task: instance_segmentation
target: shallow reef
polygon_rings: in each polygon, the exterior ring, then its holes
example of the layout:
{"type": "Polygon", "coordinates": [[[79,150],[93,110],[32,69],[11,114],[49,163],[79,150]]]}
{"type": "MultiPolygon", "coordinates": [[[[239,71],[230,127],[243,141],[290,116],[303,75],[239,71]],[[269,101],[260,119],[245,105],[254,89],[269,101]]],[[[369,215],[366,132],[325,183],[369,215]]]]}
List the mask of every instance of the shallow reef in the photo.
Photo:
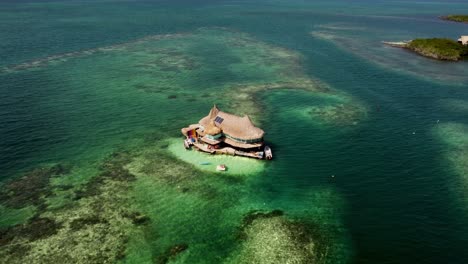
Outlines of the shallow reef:
{"type": "MultiPolygon", "coordinates": [[[[308,210],[315,212],[302,218],[292,214],[292,205],[264,208],[264,201],[259,199],[258,178],[268,175],[268,167],[261,161],[228,157],[210,160],[213,164],[234,162],[231,170],[221,175],[210,168],[204,170],[198,162],[189,162],[185,155],[198,153],[196,161],[212,158],[199,153],[184,152],[180,141],[174,139],[191,115],[182,115],[177,108],[177,121],[170,115],[168,120],[163,120],[141,134],[141,140],[133,145],[126,142],[112,152],[83,164],[71,166],[59,165],[33,170],[21,177],[5,183],[0,195],[1,211],[7,213],[9,220],[1,224],[0,261],[7,263],[161,263],[174,262],[197,263],[205,262],[284,263],[288,259],[301,263],[322,261],[328,233],[321,230],[325,223],[319,216],[330,217],[330,208],[320,208],[319,201],[308,210]],[[317,220],[318,225],[304,221],[308,216],[317,220]],[[184,155],[172,150],[174,146],[180,147],[184,155]]],[[[337,97],[344,110],[357,103],[352,97],[308,76],[303,70],[301,54],[260,41],[247,34],[225,28],[202,28],[189,33],[154,36],[116,45],[50,57],[4,69],[3,73],[52,67],[79,57],[76,63],[66,69],[68,75],[90,77],[70,80],[84,87],[92,87],[92,92],[101,92],[99,84],[106,83],[106,88],[113,89],[109,96],[122,93],[138,102],[154,106],[155,102],[171,104],[190,101],[204,107],[200,102],[207,99],[223,104],[229,112],[250,115],[260,123],[268,118],[261,109],[266,106],[262,97],[272,90],[300,91],[313,95],[337,97]]],[[[349,122],[350,116],[337,110],[316,110],[315,118],[327,120],[332,124],[349,122]],[[323,111],[333,112],[331,119],[323,111]]],[[[324,102],[317,108],[327,107],[324,102]]]]}
{"type": "Polygon", "coordinates": [[[8,227],[23,223],[34,216],[36,211],[36,207],[32,205],[20,208],[13,208],[7,207],[3,205],[0,205],[0,216],[1,214],[0,223],[0,229],[3,228],[8,228],[8,227]]]}
{"type": "Polygon", "coordinates": [[[158,257],[155,261],[155,263],[162,264],[167,263],[172,259],[173,259],[179,254],[188,249],[188,245],[186,244],[179,244],[172,246],[166,250],[166,252],[162,255],[158,257]]]}
{"type": "Polygon", "coordinates": [[[465,178],[468,187],[468,178],[466,178],[468,175],[468,125],[461,123],[454,123],[441,123],[436,126],[434,130],[435,135],[445,144],[446,148],[447,159],[452,163],[456,173],[465,178]]]}
{"type": "Polygon", "coordinates": [[[435,135],[444,145],[444,149],[445,159],[453,169],[453,172],[460,177],[459,179],[457,188],[461,188],[460,193],[462,193],[466,200],[468,201],[468,197],[467,193],[468,187],[468,125],[461,123],[452,122],[450,123],[440,123],[433,130],[435,135]]]}
{"type": "Polygon", "coordinates": [[[168,149],[172,155],[183,161],[193,165],[200,170],[208,172],[215,172],[220,175],[230,175],[238,177],[244,177],[254,175],[262,172],[265,168],[265,161],[236,156],[224,155],[211,155],[204,152],[198,151],[194,148],[186,150],[182,144],[180,139],[171,139],[166,141],[169,143],[168,149]],[[218,172],[216,170],[216,166],[220,164],[225,164],[227,169],[226,171],[218,172]]]}
{"type": "Polygon", "coordinates": [[[462,217],[466,217],[468,214],[468,125],[463,123],[454,122],[438,123],[433,129],[434,137],[442,143],[441,160],[442,166],[449,168],[450,175],[455,178],[450,180],[450,184],[449,187],[455,201],[461,204],[462,217]]]}
{"type": "MultiPolygon", "coordinates": [[[[226,174],[222,176],[214,172],[205,172],[177,158],[169,151],[167,135],[155,133],[148,138],[161,138],[150,144],[146,141],[131,150],[119,150],[111,154],[97,165],[98,171],[87,183],[75,185],[69,190],[76,194],[66,206],[56,208],[40,207],[34,216],[25,222],[1,229],[0,250],[0,259],[8,263],[48,263],[52,262],[95,263],[118,262],[127,263],[155,263],[187,262],[198,263],[203,260],[230,263],[321,263],[327,256],[329,242],[326,238],[330,235],[322,230],[321,226],[290,215],[281,209],[266,211],[262,209],[255,210],[257,189],[249,187],[254,177],[249,178],[226,174]]],[[[57,187],[51,183],[42,187],[46,191],[57,187]]]]}
{"type": "Polygon", "coordinates": [[[311,120],[315,120],[320,123],[339,126],[354,125],[359,121],[364,119],[367,115],[367,108],[360,102],[356,99],[345,94],[341,93],[322,83],[309,80],[304,80],[300,79],[292,82],[281,82],[257,85],[243,86],[230,90],[231,97],[236,99],[226,105],[232,109],[242,109],[241,112],[249,114],[258,122],[267,122],[266,115],[260,113],[270,107],[259,99],[264,95],[270,94],[267,92],[288,91],[295,92],[302,91],[309,92],[308,97],[333,97],[338,100],[331,100],[324,104],[311,104],[302,109],[308,112],[311,120]]]}
{"type": "Polygon", "coordinates": [[[214,172],[204,172],[197,169],[193,166],[174,157],[165,147],[164,140],[144,148],[128,167],[131,173],[137,176],[137,180],[134,184],[131,194],[134,205],[145,215],[149,216],[151,221],[145,230],[145,234],[141,233],[132,237],[129,242],[129,248],[139,247],[139,251],[131,251],[129,260],[137,260],[144,262],[166,263],[167,261],[184,259],[189,262],[193,261],[197,262],[203,259],[214,261],[212,255],[206,255],[206,252],[218,252],[218,258],[222,257],[221,249],[227,240],[233,239],[226,230],[235,230],[235,223],[230,223],[224,216],[224,211],[237,204],[240,195],[246,191],[242,189],[242,179],[225,175],[221,176],[214,172]],[[154,241],[150,244],[146,241],[147,240],[154,241]]]}
{"type": "Polygon", "coordinates": [[[441,99],[438,104],[446,110],[455,113],[459,113],[468,114],[468,103],[466,100],[458,99],[441,99]]]}
{"type": "MultiPolygon", "coordinates": [[[[129,152],[115,152],[103,161],[100,167],[100,172],[87,183],[72,188],[76,194],[75,201],[62,208],[47,209],[47,206],[39,207],[35,216],[23,224],[19,224],[1,229],[2,235],[0,250],[0,258],[8,263],[49,263],[54,262],[97,263],[112,262],[118,259],[124,258],[125,247],[130,230],[146,225],[150,220],[148,217],[128,207],[128,197],[126,193],[133,178],[123,166],[129,162],[129,152]]],[[[46,180],[48,175],[59,175],[65,171],[57,167],[46,172],[41,168],[41,174],[46,180]]],[[[55,186],[48,183],[43,183],[40,193],[49,193],[55,186]]]]}
{"type": "Polygon", "coordinates": [[[351,124],[355,125],[358,121],[362,119],[363,115],[363,109],[351,104],[337,104],[335,105],[330,105],[323,107],[311,107],[308,113],[315,119],[323,120],[327,123],[339,125],[344,125],[351,124]]]}
{"type": "Polygon", "coordinates": [[[101,193],[101,186],[105,185],[107,180],[117,181],[124,182],[130,182],[136,179],[127,169],[123,167],[131,161],[131,155],[127,152],[123,151],[121,152],[114,152],[107,158],[103,161],[99,168],[101,172],[96,176],[92,178],[83,186],[75,191],[74,199],[78,200],[83,198],[97,195],[101,193]]]}
{"type": "Polygon", "coordinates": [[[58,177],[65,174],[69,173],[71,167],[58,164],[53,166],[34,169],[22,175],[21,177],[13,179],[2,184],[2,187],[0,191],[0,202],[7,207],[16,208],[21,208],[29,205],[40,206],[38,207],[44,206],[44,197],[50,195],[49,181],[54,177],[58,177]]]}
{"type": "Polygon", "coordinates": [[[255,220],[263,218],[270,218],[272,217],[283,216],[284,214],[283,210],[276,209],[269,212],[263,212],[258,210],[254,210],[250,212],[243,218],[242,223],[241,230],[243,230],[254,222],[255,220]]]}
{"type": "Polygon", "coordinates": [[[366,119],[367,115],[367,109],[355,99],[335,93],[311,93],[301,90],[292,90],[278,89],[263,96],[268,105],[277,105],[280,101],[288,100],[289,105],[276,112],[277,115],[286,120],[298,120],[316,128],[325,129],[332,127],[354,128],[357,124],[366,119]]]}
{"type": "Polygon", "coordinates": [[[242,243],[239,250],[239,254],[231,259],[230,263],[320,263],[321,258],[324,253],[321,239],[319,234],[314,232],[312,226],[298,221],[291,220],[286,218],[281,210],[274,210],[270,212],[252,212],[246,215],[241,226],[241,237],[242,243]]]}
{"type": "Polygon", "coordinates": [[[180,34],[153,35],[134,40],[129,42],[91,49],[80,51],[71,52],[60,54],[53,55],[26,62],[19,64],[11,65],[1,68],[0,69],[0,73],[9,73],[21,71],[25,70],[38,69],[52,65],[66,62],[71,59],[93,55],[97,53],[100,53],[118,50],[124,50],[130,45],[141,43],[151,40],[158,40],[170,38],[176,38],[186,35],[182,33],[180,34]]]}
{"type": "MultiPolygon", "coordinates": [[[[210,27],[200,28],[189,33],[150,36],[132,41],[91,50],[53,56],[24,64],[10,66],[6,71],[15,71],[56,65],[77,57],[81,58],[79,63],[92,63],[102,71],[116,73],[111,76],[96,76],[98,83],[94,83],[94,72],[90,72],[90,78],[78,81],[90,87],[105,83],[123,89],[133,89],[156,96],[160,96],[161,100],[168,100],[188,102],[204,101],[208,98],[213,103],[222,103],[226,110],[240,115],[248,114],[258,123],[264,122],[268,117],[261,114],[266,106],[258,99],[268,91],[280,89],[303,90],[315,94],[328,94],[342,97],[343,108],[361,110],[352,112],[364,119],[366,110],[365,105],[350,95],[336,90],[306,73],[303,66],[303,56],[298,52],[265,42],[259,40],[249,34],[223,27],[210,27]],[[101,78],[111,78],[106,81],[101,78]]],[[[330,106],[336,108],[332,117],[324,113],[331,110],[317,111],[316,117],[330,124],[351,124],[355,121],[347,121],[349,111],[342,111],[338,106],[330,106]]]]}
{"type": "MultiPolygon", "coordinates": [[[[369,62],[394,72],[413,75],[419,78],[443,84],[463,85],[467,81],[465,69],[463,63],[452,63],[441,68],[436,60],[431,61],[421,56],[416,56],[408,60],[408,52],[403,49],[397,49],[389,46],[406,47],[408,42],[415,37],[412,35],[408,35],[408,32],[400,29],[396,29],[392,31],[376,26],[364,26],[356,23],[338,24],[331,23],[329,24],[317,25],[310,33],[315,39],[329,42],[333,44],[343,52],[350,53],[361,57],[369,62]],[[390,42],[387,40],[395,40],[390,42]]],[[[429,55],[434,52],[428,52],[429,55]]]]}
{"type": "Polygon", "coordinates": [[[25,237],[31,241],[33,241],[44,238],[48,237],[57,233],[57,230],[62,226],[53,220],[48,218],[33,217],[35,218],[30,219],[26,224],[13,226],[2,231],[1,242],[1,246],[6,245],[12,241],[17,236],[25,237]]]}

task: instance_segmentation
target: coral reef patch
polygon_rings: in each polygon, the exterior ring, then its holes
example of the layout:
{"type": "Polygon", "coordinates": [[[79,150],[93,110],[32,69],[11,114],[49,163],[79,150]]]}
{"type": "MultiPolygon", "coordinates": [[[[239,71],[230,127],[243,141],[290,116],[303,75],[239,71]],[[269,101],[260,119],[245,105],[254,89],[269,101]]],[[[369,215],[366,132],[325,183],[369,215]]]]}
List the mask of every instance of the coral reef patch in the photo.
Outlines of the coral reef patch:
{"type": "Polygon", "coordinates": [[[448,164],[452,171],[453,175],[458,178],[453,182],[455,183],[451,188],[453,189],[456,196],[456,200],[460,201],[465,204],[468,204],[468,125],[463,123],[451,122],[438,124],[433,130],[434,136],[443,143],[443,161],[448,164]]]}
{"type": "Polygon", "coordinates": [[[172,259],[174,258],[179,254],[188,249],[188,245],[186,244],[177,244],[167,249],[165,253],[157,258],[155,262],[155,263],[159,264],[163,264],[167,263],[172,259]]]}
{"type": "MultiPolygon", "coordinates": [[[[202,260],[207,262],[262,263],[266,261],[280,262],[289,259],[301,263],[320,262],[323,258],[322,242],[327,235],[299,217],[290,217],[290,207],[279,207],[283,210],[250,211],[257,208],[259,189],[254,181],[268,173],[263,163],[253,160],[234,162],[228,173],[222,174],[200,168],[172,150],[172,141],[189,117],[178,109],[169,108],[164,111],[175,111],[149,128],[130,135],[141,140],[133,145],[125,141],[121,144],[113,142],[114,152],[102,152],[97,159],[82,162],[85,168],[54,167],[34,170],[15,182],[6,182],[1,193],[2,211],[8,212],[12,220],[3,225],[0,249],[0,261],[7,263],[126,263],[178,262],[193,263],[202,260]]],[[[299,91],[312,95],[342,98],[336,102],[321,104],[318,109],[332,105],[340,109],[331,111],[333,119],[318,110],[313,118],[328,120],[329,124],[349,123],[350,117],[338,111],[359,102],[347,94],[339,92],[307,75],[302,66],[302,57],[299,53],[258,40],[248,34],[224,28],[201,28],[190,34],[155,36],[107,47],[49,58],[4,69],[3,73],[52,67],[62,63],[68,75],[90,77],[69,79],[81,87],[91,87],[90,94],[100,93],[99,84],[105,83],[112,92],[105,91],[118,105],[116,94],[130,97],[132,102],[167,105],[191,101],[196,112],[206,98],[226,105],[228,111],[243,114],[249,114],[258,121],[266,120],[267,116],[260,111],[265,106],[262,96],[274,90],[299,91]],[[75,64],[66,62],[79,57],[75,64]],[[102,75],[94,72],[110,73],[102,75]]],[[[133,113],[129,113],[124,119],[132,121],[133,113]]]]}
{"type": "MultiPolygon", "coordinates": [[[[135,178],[123,167],[131,161],[131,154],[126,151],[120,151],[112,154],[101,162],[99,173],[86,184],[76,186],[77,198],[66,207],[50,210],[46,207],[39,207],[36,216],[25,223],[2,229],[1,233],[0,258],[8,263],[53,263],[61,261],[76,263],[103,263],[125,258],[125,250],[129,234],[150,221],[148,217],[130,208],[129,203],[129,198],[126,193],[135,178]],[[21,255],[17,253],[20,249],[21,255]]],[[[49,193],[55,187],[48,182],[49,176],[61,175],[67,172],[63,167],[54,167],[47,169],[37,169],[27,175],[33,179],[40,176],[45,178],[39,181],[41,187],[40,194],[49,193]]],[[[10,189],[20,185],[10,183],[10,189]]],[[[24,178],[19,178],[24,182],[24,178]]]]}
{"type": "Polygon", "coordinates": [[[28,205],[43,206],[45,196],[50,195],[49,182],[52,177],[57,177],[69,173],[71,167],[58,164],[53,166],[34,169],[26,173],[19,178],[11,180],[3,184],[0,193],[0,202],[5,205],[12,208],[20,208],[28,206],[28,205]]]}
{"type": "MultiPolygon", "coordinates": [[[[323,94],[334,95],[342,98],[343,107],[332,105],[333,110],[317,111],[321,113],[333,111],[333,118],[325,114],[315,115],[328,123],[351,124],[355,121],[347,121],[349,111],[340,111],[344,108],[360,110],[352,112],[360,118],[364,118],[366,110],[363,104],[347,93],[339,92],[320,81],[309,76],[305,71],[303,65],[303,56],[298,52],[258,40],[249,34],[221,27],[198,28],[190,33],[151,36],[107,47],[102,47],[87,51],[79,51],[63,55],[58,55],[19,65],[7,67],[4,71],[15,71],[33,68],[40,68],[58,63],[65,63],[72,58],[83,57],[85,62],[92,60],[96,66],[107,72],[115,73],[106,80],[99,76],[99,82],[119,85],[124,84],[121,89],[134,89],[166,100],[195,102],[199,98],[210,98],[211,102],[223,103],[227,111],[239,114],[248,114],[257,122],[262,123],[261,113],[265,106],[258,98],[263,93],[276,89],[285,89],[302,90],[319,95],[323,94]]],[[[96,86],[91,75],[87,80],[79,80],[89,87],[96,86]]]]}
{"type": "Polygon", "coordinates": [[[325,254],[323,245],[319,245],[321,238],[315,230],[313,230],[312,226],[299,221],[291,220],[285,217],[281,210],[274,210],[270,212],[262,212],[254,211],[246,215],[241,226],[241,237],[242,242],[238,255],[232,258],[231,263],[320,263],[325,254]]]}

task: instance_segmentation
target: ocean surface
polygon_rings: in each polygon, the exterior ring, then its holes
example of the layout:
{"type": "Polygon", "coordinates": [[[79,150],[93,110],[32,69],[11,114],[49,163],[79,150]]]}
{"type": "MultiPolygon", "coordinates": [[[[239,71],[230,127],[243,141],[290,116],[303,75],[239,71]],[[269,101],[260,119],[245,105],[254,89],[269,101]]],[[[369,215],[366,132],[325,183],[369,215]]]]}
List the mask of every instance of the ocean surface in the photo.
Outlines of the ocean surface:
{"type": "Polygon", "coordinates": [[[385,46],[381,41],[401,41],[423,37],[457,38],[468,33],[468,25],[440,20],[439,15],[468,12],[468,1],[339,1],[333,0],[321,1],[149,1],[4,1],[0,2],[0,179],[3,183],[0,210],[0,263],[58,262],[182,263],[283,263],[280,259],[270,259],[265,245],[274,244],[279,252],[292,250],[267,235],[285,227],[288,240],[295,233],[286,225],[247,225],[246,217],[254,211],[268,212],[281,209],[284,221],[313,226],[312,239],[318,252],[317,263],[466,263],[468,238],[468,62],[444,62],[428,59],[401,49],[385,46]],[[251,115],[256,124],[266,131],[265,139],[273,150],[275,158],[272,162],[222,160],[232,167],[232,173],[223,175],[192,163],[182,148],[180,128],[196,122],[208,113],[214,103],[227,112],[251,115]],[[248,239],[238,239],[237,232],[244,232],[248,239]]]}

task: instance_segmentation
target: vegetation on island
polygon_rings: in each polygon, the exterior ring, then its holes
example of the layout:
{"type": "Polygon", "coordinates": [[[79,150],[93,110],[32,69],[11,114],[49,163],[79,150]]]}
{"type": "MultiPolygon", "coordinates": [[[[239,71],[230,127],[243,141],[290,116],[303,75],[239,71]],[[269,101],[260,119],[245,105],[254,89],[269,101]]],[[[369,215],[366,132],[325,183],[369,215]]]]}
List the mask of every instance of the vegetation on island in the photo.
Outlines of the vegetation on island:
{"type": "Polygon", "coordinates": [[[448,16],[443,16],[442,19],[451,21],[464,23],[468,23],[468,15],[446,15],[448,16]]]}
{"type": "Polygon", "coordinates": [[[468,46],[462,45],[456,41],[450,39],[440,38],[432,38],[430,39],[416,39],[411,41],[404,46],[406,48],[414,51],[424,56],[440,60],[444,60],[457,61],[468,58],[468,46]]]}

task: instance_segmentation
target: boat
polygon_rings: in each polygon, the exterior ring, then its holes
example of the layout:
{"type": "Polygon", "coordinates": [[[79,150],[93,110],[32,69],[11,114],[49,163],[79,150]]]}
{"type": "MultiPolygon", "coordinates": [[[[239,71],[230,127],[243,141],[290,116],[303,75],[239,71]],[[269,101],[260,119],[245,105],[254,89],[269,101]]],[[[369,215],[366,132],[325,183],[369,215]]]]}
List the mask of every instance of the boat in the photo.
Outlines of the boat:
{"type": "Polygon", "coordinates": [[[221,165],[217,165],[216,170],[219,171],[226,171],[226,166],[223,164],[219,164],[221,165]]]}
{"type": "Polygon", "coordinates": [[[209,165],[212,163],[208,162],[201,162],[198,164],[203,165],[209,165]]]}
{"type": "Polygon", "coordinates": [[[271,148],[269,146],[265,146],[264,150],[266,159],[271,160],[273,157],[271,148]]]}

